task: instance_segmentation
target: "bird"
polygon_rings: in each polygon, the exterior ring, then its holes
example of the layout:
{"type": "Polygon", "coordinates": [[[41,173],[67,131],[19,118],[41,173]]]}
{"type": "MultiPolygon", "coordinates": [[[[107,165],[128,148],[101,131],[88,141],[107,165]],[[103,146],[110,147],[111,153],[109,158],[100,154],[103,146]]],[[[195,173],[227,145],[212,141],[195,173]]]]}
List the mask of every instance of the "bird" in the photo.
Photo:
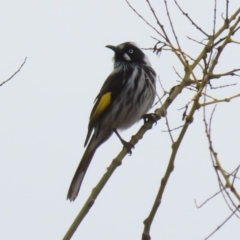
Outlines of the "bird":
{"type": "Polygon", "coordinates": [[[95,103],[92,109],[89,120],[87,136],[83,146],[87,148],[86,149],[78,166],[74,175],[67,194],[67,200],[74,201],[78,195],[84,177],[92,159],[98,147],[110,138],[110,137],[114,132],[126,148],[131,154],[132,145],[121,138],[121,137],[117,130],[124,130],[130,127],[141,119],[149,110],[153,105],[156,94],[156,74],[147,57],[139,47],[134,42],[126,42],[116,46],[108,45],[106,47],[113,50],[114,54],[113,58],[114,66],[113,70],[107,78],[104,83],[94,102],[95,103]]]}

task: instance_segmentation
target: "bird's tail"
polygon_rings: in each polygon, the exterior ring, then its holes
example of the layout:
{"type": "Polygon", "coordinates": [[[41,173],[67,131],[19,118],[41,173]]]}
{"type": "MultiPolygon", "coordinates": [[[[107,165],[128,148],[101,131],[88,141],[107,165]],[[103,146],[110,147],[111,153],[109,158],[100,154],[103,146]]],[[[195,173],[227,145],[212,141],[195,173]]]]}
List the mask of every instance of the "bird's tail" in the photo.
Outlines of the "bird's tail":
{"type": "Polygon", "coordinates": [[[112,128],[101,126],[100,127],[101,131],[99,131],[99,127],[96,127],[96,128],[92,137],[87,147],[78,167],[75,173],[68,191],[67,197],[70,201],[74,201],[78,195],[82,182],[88,168],[95,153],[97,148],[111,136],[112,132],[112,128]]]}
{"type": "Polygon", "coordinates": [[[96,148],[92,149],[88,146],[83,156],[75,173],[68,191],[67,197],[70,201],[74,201],[78,195],[82,182],[88,168],[96,150],[96,148]]]}

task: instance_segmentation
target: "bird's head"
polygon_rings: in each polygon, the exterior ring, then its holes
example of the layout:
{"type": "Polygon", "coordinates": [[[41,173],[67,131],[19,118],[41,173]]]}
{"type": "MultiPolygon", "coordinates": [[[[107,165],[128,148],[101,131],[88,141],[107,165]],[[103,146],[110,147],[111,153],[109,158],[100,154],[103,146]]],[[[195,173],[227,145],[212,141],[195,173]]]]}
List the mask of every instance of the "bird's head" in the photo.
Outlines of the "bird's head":
{"type": "Polygon", "coordinates": [[[115,63],[120,62],[134,63],[139,64],[143,64],[151,66],[151,65],[148,59],[141,49],[137,47],[134,43],[130,42],[126,42],[116,46],[108,45],[105,47],[109,48],[114,51],[115,55],[114,55],[113,59],[115,63]]]}

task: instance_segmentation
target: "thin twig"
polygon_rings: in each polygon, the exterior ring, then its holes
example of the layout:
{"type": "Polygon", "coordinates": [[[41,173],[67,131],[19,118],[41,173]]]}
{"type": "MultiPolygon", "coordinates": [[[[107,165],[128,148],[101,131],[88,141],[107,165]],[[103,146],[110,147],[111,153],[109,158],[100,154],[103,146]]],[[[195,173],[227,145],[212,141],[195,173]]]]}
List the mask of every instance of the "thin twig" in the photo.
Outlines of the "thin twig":
{"type": "Polygon", "coordinates": [[[27,57],[26,57],[21,65],[17,71],[6,80],[1,83],[0,86],[4,85],[6,83],[12,79],[19,71],[20,73],[20,71],[25,63],[27,59],[27,57]]]}
{"type": "Polygon", "coordinates": [[[194,200],[195,204],[196,207],[199,208],[203,207],[206,203],[215,197],[224,190],[222,189],[220,190],[216,193],[212,195],[212,196],[207,199],[202,203],[199,205],[198,206],[196,200],[194,200]]]}
{"type": "MultiPolygon", "coordinates": [[[[240,166],[240,164],[236,169],[234,174],[233,177],[232,185],[234,185],[235,179],[237,179],[237,176],[236,176],[239,170],[240,166]]],[[[239,178],[238,177],[238,179],[239,179],[239,178]]]]}
{"type": "Polygon", "coordinates": [[[240,75],[234,73],[240,71],[240,68],[237,69],[235,69],[224,73],[218,74],[212,74],[210,75],[210,79],[214,79],[217,78],[217,79],[224,76],[240,76],[240,75]]]}
{"type": "Polygon", "coordinates": [[[166,11],[169,22],[171,27],[172,31],[173,34],[179,50],[181,51],[179,52],[182,52],[179,41],[174,28],[173,25],[170,15],[167,2],[168,1],[164,0],[166,11]]]}
{"type": "Polygon", "coordinates": [[[188,39],[201,45],[205,46],[207,45],[203,43],[192,38],[188,36],[186,36],[188,39]]]}
{"type": "Polygon", "coordinates": [[[188,13],[185,13],[180,6],[176,0],[174,0],[175,3],[179,9],[182,13],[184,15],[185,15],[192,24],[193,25],[207,37],[209,37],[209,35],[200,28],[189,16],[188,13]]]}
{"type": "Polygon", "coordinates": [[[165,36],[163,35],[154,27],[143,17],[141,17],[143,16],[139,14],[128,1],[129,0],[125,0],[129,6],[142,20],[155,31],[162,37],[165,39],[165,36]]]}
{"type": "Polygon", "coordinates": [[[240,207],[240,205],[235,209],[236,210],[232,212],[229,217],[226,218],[215,230],[204,239],[205,240],[209,239],[212,235],[216,233],[228,220],[237,212],[240,207]]]}
{"type": "Polygon", "coordinates": [[[156,21],[158,26],[160,27],[163,33],[163,35],[161,34],[162,37],[166,40],[168,44],[172,44],[171,43],[165,30],[164,27],[160,22],[154,10],[151,5],[149,0],[146,0],[147,4],[148,3],[150,10],[151,10],[156,21]]]}
{"type": "Polygon", "coordinates": [[[181,126],[174,128],[166,130],[161,130],[161,132],[166,132],[167,133],[172,132],[176,130],[180,129],[185,125],[181,125],[181,126]]]}
{"type": "Polygon", "coordinates": [[[229,0],[226,0],[226,20],[228,20],[228,14],[229,4],[229,0]]]}
{"type": "Polygon", "coordinates": [[[215,104],[221,102],[230,102],[232,99],[240,97],[240,93],[238,94],[237,94],[233,96],[226,98],[217,100],[217,99],[213,101],[209,102],[201,103],[199,103],[199,107],[207,106],[208,105],[215,104]]]}

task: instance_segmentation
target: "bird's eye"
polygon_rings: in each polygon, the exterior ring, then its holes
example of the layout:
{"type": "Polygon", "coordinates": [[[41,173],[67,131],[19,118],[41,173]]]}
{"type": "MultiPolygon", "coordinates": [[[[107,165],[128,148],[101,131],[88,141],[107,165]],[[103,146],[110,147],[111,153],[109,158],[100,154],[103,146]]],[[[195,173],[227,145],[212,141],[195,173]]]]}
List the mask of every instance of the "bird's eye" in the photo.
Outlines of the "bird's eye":
{"type": "Polygon", "coordinates": [[[132,54],[134,52],[133,49],[129,49],[129,53],[132,54]]]}

